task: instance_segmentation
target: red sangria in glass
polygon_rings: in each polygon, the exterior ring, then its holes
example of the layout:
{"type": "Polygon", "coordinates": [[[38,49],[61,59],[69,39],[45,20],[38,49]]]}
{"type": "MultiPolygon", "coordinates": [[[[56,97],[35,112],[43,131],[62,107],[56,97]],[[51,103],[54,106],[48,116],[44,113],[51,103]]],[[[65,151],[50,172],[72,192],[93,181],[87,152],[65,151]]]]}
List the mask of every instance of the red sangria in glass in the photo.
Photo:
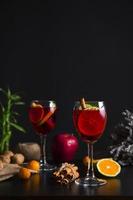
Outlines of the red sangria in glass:
{"type": "Polygon", "coordinates": [[[85,178],[80,178],[75,181],[77,184],[85,186],[98,186],[103,185],[107,182],[105,180],[99,179],[95,177],[93,166],[93,143],[97,141],[102,135],[104,131],[106,125],[107,117],[104,102],[102,101],[86,101],[83,99],[80,101],[75,102],[74,108],[73,111],[73,118],[74,124],[78,133],[80,134],[81,138],[84,142],[88,144],[88,154],[90,158],[90,162],[88,165],[88,170],[85,178]]]}
{"type": "Polygon", "coordinates": [[[55,166],[53,166],[47,163],[46,158],[46,140],[47,134],[48,134],[55,128],[56,120],[56,110],[57,112],[56,103],[53,101],[44,101],[34,100],[33,102],[32,100],[29,110],[29,117],[30,121],[32,124],[35,131],[40,135],[41,141],[41,157],[40,162],[41,170],[42,170],[46,171],[55,169],[55,166]]]}

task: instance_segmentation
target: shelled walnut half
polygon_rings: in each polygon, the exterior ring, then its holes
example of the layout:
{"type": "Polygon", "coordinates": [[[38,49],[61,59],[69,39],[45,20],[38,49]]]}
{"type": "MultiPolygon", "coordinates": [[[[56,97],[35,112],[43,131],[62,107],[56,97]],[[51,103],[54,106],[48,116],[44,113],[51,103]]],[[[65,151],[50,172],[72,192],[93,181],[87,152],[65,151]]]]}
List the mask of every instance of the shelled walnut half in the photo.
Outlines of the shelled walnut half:
{"type": "Polygon", "coordinates": [[[72,182],[79,177],[78,167],[73,164],[65,163],[63,163],[60,168],[53,173],[53,174],[57,181],[58,182],[62,184],[68,184],[72,182]]]}

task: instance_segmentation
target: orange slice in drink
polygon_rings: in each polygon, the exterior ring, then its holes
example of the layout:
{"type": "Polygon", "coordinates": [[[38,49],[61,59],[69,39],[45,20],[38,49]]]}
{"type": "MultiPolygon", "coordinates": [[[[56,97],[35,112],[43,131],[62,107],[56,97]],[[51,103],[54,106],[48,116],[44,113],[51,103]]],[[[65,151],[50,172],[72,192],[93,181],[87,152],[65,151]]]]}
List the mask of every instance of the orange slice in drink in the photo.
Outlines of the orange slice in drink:
{"type": "Polygon", "coordinates": [[[98,136],[99,135],[100,136],[103,132],[105,125],[105,119],[101,114],[99,111],[100,110],[84,110],[79,114],[78,121],[78,128],[80,132],[81,133],[87,136],[91,135],[96,136],[96,135],[98,136]]]}
{"type": "Polygon", "coordinates": [[[36,124],[36,123],[40,122],[43,118],[44,114],[44,110],[42,105],[38,104],[37,104],[33,102],[30,108],[29,113],[29,118],[31,122],[36,124]]]}
{"type": "Polygon", "coordinates": [[[54,113],[56,109],[57,108],[52,108],[40,121],[38,125],[41,125],[45,123],[54,113]]]}
{"type": "Polygon", "coordinates": [[[86,111],[82,111],[79,115],[78,120],[78,128],[81,133],[88,136],[89,133],[93,134],[97,133],[97,128],[98,124],[97,126],[97,121],[95,116],[97,115],[97,111],[95,112],[96,111],[92,111],[84,110],[86,111]],[[93,118],[92,116],[93,114],[93,118]]]}

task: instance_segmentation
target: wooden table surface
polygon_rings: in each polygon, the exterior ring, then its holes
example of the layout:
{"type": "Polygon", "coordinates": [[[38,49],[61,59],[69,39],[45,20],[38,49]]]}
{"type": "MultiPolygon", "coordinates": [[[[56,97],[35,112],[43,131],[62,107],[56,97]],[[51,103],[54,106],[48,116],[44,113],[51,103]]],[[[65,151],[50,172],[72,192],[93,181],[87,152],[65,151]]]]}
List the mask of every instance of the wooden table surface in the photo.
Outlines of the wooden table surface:
{"type": "MultiPolygon", "coordinates": [[[[49,198],[54,199],[57,197],[63,199],[70,197],[72,198],[76,197],[76,199],[80,198],[84,199],[133,199],[133,166],[129,166],[127,167],[123,167],[121,172],[119,176],[115,178],[106,178],[107,180],[107,184],[103,186],[97,187],[83,187],[79,186],[74,183],[71,184],[66,186],[67,185],[61,185],[58,183],[56,183],[52,176],[52,172],[46,172],[38,174],[32,175],[32,177],[27,181],[23,181],[18,178],[19,177],[14,177],[0,183],[0,199],[9,199],[13,198],[24,199],[29,199],[33,198],[38,199],[38,198],[49,199],[49,198]]],[[[79,168],[81,175],[84,170],[80,164],[79,168]]]]}

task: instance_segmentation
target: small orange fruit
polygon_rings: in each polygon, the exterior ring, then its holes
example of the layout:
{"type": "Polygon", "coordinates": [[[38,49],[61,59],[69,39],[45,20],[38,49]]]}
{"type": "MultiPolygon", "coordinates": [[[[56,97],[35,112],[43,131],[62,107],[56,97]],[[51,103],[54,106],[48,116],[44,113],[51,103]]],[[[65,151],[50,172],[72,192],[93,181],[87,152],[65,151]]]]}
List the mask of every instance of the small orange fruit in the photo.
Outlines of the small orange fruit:
{"type": "MultiPolygon", "coordinates": [[[[88,164],[90,161],[90,160],[89,156],[85,156],[82,161],[83,161],[84,166],[88,166],[88,164]]],[[[95,164],[100,160],[94,160],[93,158],[93,164],[95,164]]]]}
{"type": "Polygon", "coordinates": [[[27,168],[22,167],[19,172],[19,177],[23,179],[29,179],[31,175],[31,173],[29,169],[27,168]]]}
{"type": "Polygon", "coordinates": [[[40,167],[40,163],[38,162],[39,161],[33,160],[29,162],[27,166],[27,168],[28,168],[32,170],[39,171],[40,167]]]}
{"type": "Polygon", "coordinates": [[[100,159],[97,164],[97,168],[100,173],[105,176],[109,177],[113,177],[117,176],[120,172],[121,170],[121,166],[118,164],[120,163],[118,163],[112,159],[105,158],[107,159],[100,159]]]}

